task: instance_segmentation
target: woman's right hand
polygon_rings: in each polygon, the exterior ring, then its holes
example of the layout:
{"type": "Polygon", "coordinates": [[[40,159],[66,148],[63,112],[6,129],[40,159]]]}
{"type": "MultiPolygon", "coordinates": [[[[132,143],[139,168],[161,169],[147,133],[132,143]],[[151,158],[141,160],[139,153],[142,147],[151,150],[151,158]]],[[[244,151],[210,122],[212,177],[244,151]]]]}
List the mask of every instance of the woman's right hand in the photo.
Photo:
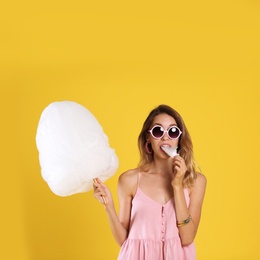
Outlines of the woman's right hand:
{"type": "Polygon", "coordinates": [[[93,183],[94,193],[94,197],[101,203],[107,206],[113,204],[113,200],[112,195],[109,189],[100,179],[96,178],[95,178],[93,183]]]}

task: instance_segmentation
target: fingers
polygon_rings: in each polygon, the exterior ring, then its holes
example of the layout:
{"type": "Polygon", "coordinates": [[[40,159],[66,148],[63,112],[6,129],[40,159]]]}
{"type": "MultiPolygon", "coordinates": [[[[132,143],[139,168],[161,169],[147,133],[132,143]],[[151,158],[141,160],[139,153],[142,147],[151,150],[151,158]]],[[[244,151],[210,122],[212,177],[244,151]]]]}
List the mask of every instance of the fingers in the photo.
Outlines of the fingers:
{"type": "Polygon", "coordinates": [[[107,204],[106,195],[107,195],[104,188],[105,188],[105,185],[98,179],[93,179],[93,186],[94,192],[94,196],[99,202],[103,204],[107,204]]]}
{"type": "Polygon", "coordinates": [[[93,181],[93,188],[96,184],[97,186],[102,184],[101,180],[98,178],[94,178],[93,181]]]}
{"type": "Polygon", "coordinates": [[[99,179],[93,179],[93,186],[94,192],[103,192],[104,194],[102,195],[105,195],[105,186],[99,179]]]}
{"type": "Polygon", "coordinates": [[[102,196],[98,196],[97,199],[100,203],[105,204],[107,204],[107,201],[105,196],[101,195],[102,196]]]}
{"type": "Polygon", "coordinates": [[[173,158],[173,162],[174,170],[178,172],[177,173],[185,174],[187,170],[186,164],[184,159],[180,156],[176,156],[173,158]]]}
{"type": "Polygon", "coordinates": [[[106,196],[104,192],[100,191],[102,192],[98,191],[94,191],[94,196],[99,202],[103,204],[107,204],[106,196]]]}

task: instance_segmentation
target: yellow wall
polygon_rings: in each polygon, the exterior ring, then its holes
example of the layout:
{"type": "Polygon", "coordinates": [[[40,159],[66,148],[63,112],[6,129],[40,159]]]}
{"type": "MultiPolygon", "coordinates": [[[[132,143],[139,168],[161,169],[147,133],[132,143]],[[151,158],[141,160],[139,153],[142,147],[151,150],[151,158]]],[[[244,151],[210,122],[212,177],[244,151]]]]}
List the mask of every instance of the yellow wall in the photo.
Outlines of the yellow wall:
{"type": "Polygon", "coordinates": [[[41,112],[51,102],[62,100],[72,100],[86,106],[98,119],[108,136],[111,146],[115,148],[120,161],[119,171],[107,183],[116,197],[117,178],[122,171],[135,166],[138,160],[137,137],[142,123],[150,109],[161,103],[170,104],[182,114],[193,138],[195,155],[208,180],[208,184],[201,223],[196,241],[199,260],[260,259],[258,247],[260,230],[259,189],[260,176],[259,153],[260,139],[259,106],[259,88],[260,4],[256,1],[173,1],[146,1],[89,1],[75,0],[72,4],[67,1],[6,1],[0,12],[0,49],[1,143],[1,207],[0,222],[1,244],[0,259],[44,260],[115,259],[119,249],[112,237],[103,208],[93,197],[92,192],[62,198],[53,194],[41,177],[35,140],[36,129],[41,112]]]}

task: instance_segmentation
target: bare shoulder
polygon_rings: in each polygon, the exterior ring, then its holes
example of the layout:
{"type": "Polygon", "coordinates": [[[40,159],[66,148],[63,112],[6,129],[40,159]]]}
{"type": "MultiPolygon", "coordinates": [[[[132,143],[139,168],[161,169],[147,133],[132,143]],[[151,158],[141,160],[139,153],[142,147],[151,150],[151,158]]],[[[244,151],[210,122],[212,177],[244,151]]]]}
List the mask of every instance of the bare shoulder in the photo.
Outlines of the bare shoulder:
{"type": "Polygon", "coordinates": [[[197,173],[197,178],[196,179],[195,186],[199,185],[200,186],[206,186],[207,182],[207,180],[205,176],[206,175],[200,174],[202,173],[197,173]]]}
{"type": "Polygon", "coordinates": [[[123,173],[119,176],[118,185],[118,190],[122,192],[132,196],[134,195],[137,187],[138,178],[138,174],[140,170],[137,168],[133,169],[131,169],[123,173]]]}
{"type": "Polygon", "coordinates": [[[204,197],[205,189],[206,191],[207,180],[205,176],[206,175],[200,174],[202,173],[197,173],[197,178],[196,178],[194,186],[190,189],[190,195],[195,194],[197,195],[195,195],[196,197],[199,193],[202,197],[204,197]]]}

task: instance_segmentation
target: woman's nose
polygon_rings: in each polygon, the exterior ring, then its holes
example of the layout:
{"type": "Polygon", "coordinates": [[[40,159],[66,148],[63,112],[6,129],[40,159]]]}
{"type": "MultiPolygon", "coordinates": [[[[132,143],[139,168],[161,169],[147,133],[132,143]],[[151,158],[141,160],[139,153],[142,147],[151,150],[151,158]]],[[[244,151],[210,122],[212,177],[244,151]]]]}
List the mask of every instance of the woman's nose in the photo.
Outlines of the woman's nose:
{"type": "Polygon", "coordinates": [[[169,138],[167,132],[165,132],[161,139],[164,140],[168,140],[169,138]]]}

